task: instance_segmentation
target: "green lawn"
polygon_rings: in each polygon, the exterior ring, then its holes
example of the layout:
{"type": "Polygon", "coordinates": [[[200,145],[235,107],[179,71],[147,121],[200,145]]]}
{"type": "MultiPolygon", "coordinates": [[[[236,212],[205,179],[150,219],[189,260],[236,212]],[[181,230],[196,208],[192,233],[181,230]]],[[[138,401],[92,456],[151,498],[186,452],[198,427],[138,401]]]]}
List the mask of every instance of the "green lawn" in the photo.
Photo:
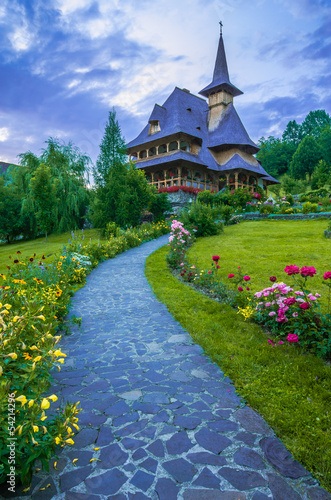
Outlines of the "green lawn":
{"type": "MultiPolygon", "coordinates": [[[[4,273],[8,272],[7,265],[11,266],[9,256],[10,254],[13,258],[16,253],[18,251],[22,252],[23,257],[27,256],[29,257],[36,253],[38,259],[44,254],[45,256],[59,252],[62,248],[63,244],[67,244],[69,239],[72,239],[71,232],[67,233],[50,235],[46,241],[44,237],[28,241],[16,242],[9,244],[0,244],[0,273],[4,273]]],[[[99,237],[99,232],[95,229],[90,230],[84,230],[85,240],[91,239],[96,241],[99,237]]],[[[76,234],[80,239],[82,235],[81,231],[75,231],[75,236],[76,234]]],[[[48,259],[54,259],[53,254],[48,259]]]]}
{"type": "Polygon", "coordinates": [[[225,227],[224,232],[217,236],[202,238],[200,237],[188,253],[189,262],[197,264],[202,269],[210,268],[212,255],[220,255],[221,278],[225,277],[224,282],[228,282],[227,277],[229,273],[234,273],[240,265],[243,273],[251,276],[250,287],[255,292],[271,284],[269,280],[269,276],[276,276],[278,280],[290,284],[294,281],[284,273],[285,266],[292,264],[299,266],[312,266],[316,268],[318,274],[309,280],[312,292],[319,292],[322,296],[321,301],[326,305],[327,287],[323,285],[323,274],[327,271],[331,271],[331,240],[324,237],[323,233],[327,226],[326,220],[280,221],[269,221],[252,221],[244,222],[234,226],[225,227]]]}
{"type": "MultiPolygon", "coordinates": [[[[179,281],[171,273],[165,262],[168,247],[163,247],[148,258],[146,265],[146,275],[157,297],[167,306],[169,311],[233,381],[239,394],[247,403],[264,417],[297,460],[313,473],[325,488],[331,491],[331,366],[313,355],[305,352],[295,345],[270,346],[267,341],[268,337],[258,325],[247,321],[227,304],[221,304],[201,294],[190,286],[179,281]]],[[[191,262],[196,255],[201,265],[209,266],[211,256],[217,254],[221,256],[221,266],[226,275],[236,266],[240,265],[248,272],[262,281],[262,276],[285,275],[282,271],[286,264],[309,265],[317,266],[320,276],[327,268],[326,263],[330,262],[328,249],[331,243],[324,240],[321,235],[325,224],[319,221],[297,222],[252,222],[226,228],[225,233],[219,236],[199,239],[190,251],[191,262]]]]}

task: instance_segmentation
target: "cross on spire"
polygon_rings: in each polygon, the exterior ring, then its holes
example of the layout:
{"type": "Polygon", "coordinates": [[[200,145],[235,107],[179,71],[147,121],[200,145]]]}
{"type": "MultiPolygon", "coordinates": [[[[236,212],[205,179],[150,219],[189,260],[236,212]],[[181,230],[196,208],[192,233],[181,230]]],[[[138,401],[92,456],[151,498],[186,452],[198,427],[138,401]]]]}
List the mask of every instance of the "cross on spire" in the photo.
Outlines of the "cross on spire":
{"type": "Polygon", "coordinates": [[[222,21],[219,21],[220,27],[220,34],[222,34],[222,31],[223,25],[222,21]]]}

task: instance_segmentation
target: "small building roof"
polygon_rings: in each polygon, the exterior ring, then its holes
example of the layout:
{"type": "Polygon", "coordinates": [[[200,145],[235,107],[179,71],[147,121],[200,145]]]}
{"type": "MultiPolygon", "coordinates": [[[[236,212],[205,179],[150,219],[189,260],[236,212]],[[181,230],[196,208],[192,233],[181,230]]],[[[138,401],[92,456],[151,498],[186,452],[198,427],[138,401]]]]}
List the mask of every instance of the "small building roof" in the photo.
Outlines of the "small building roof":
{"type": "Polygon", "coordinates": [[[244,93],[236,87],[230,82],[227,64],[224,46],[222,34],[221,32],[220,36],[217,53],[212,82],[198,93],[206,97],[208,97],[210,94],[224,90],[235,97],[244,93]]]}
{"type": "Polygon", "coordinates": [[[2,161],[0,161],[0,175],[4,175],[10,166],[19,166],[13,163],[10,163],[2,161]]]}

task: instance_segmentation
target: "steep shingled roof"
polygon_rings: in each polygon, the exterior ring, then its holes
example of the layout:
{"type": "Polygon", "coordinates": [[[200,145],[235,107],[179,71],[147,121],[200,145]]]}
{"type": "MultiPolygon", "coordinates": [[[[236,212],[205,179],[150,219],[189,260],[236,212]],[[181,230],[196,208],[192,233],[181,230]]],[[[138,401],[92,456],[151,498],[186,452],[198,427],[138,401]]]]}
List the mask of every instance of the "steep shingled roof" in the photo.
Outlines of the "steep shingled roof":
{"type": "Polygon", "coordinates": [[[249,146],[252,154],[258,152],[260,148],[251,140],[235,109],[233,103],[230,103],[227,108],[221,120],[216,129],[208,134],[208,147],[212,148],[223,145],[242,145],[249,146]]]}
{"type": "Polygon", "coordinates": [[[161,131],[149,135],[149,126],[148,124],[135,139],[128,143],[127,148],[130,148],[148,143],[160,138],[164,138],[180,132],[202,139],[204,134],[196,127],[207,127],[207,120],[208,106],[206,101],[192,94],[185,90],[179,89],[177,86],[167,99],[162,106],[155,105],[148,122],[158,119],[161,131]]]}
{"type": "Polygon", "coordinates": [[[235,97],[244,93],[236,87],[230,82],[227,64],[224,46],[222,34],[221,32],[220,36],[217,53],[214,71],[213,75],[213,79],[211,83],[198,93],[206,97],[208,97],[212,93],[218,92],[224,90],[235,97]]]}

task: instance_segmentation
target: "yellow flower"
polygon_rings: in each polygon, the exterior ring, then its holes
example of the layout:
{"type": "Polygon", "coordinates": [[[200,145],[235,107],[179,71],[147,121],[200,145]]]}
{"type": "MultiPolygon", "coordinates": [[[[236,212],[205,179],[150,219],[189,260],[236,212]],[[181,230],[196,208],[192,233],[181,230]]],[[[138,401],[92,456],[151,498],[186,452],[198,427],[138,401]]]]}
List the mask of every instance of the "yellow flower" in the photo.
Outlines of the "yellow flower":
{"type": "Polygon", "coordinates": [[[79,430],[80,429],[78,425],[74,423],[72,425],[74,426],[76,430],[79,430]]]}
{"type": "Polygon", "coordinates": [[[15,323],[21,318],[19,316],[15,316],[12,321],[15,323]]]}
{"type": "Polygon", "coordinates": [[[43,315],[39,315],[38,317],[37,315],[37,318],[42,319],[44,321],[45,321],[45,317],[43,315]]]}
{"type": "Polygon", "coordinates": [[[24,353],[23,356],[25,360],[27,360],[32,359],[32,355],[31,357],[28,353],[24,353]]]}
{"type": "Polygon", "coordinates": [[[75,444],[74,443],[74,441],[70,438],[68,439],[66,439],[65,442],[71,445],[75,444]]]}
{"type": "Polygon", "coordinates": [[[6,356],[8,356],[15,360],[17,359],[17,354],[15,353],[11,353],[6,356]]]}
{"type": "Polygon", "coordinates": [[[9,304],[5,304],[4,307],[8,310],[10,310],[12,307],[13,306],[9,304]]]}
{"type": "Polygon", "coordinates": [[[61,442],[61,439],[58,437],[55,438],[55,443],[58,444],[61,442]]]}
{"type": "Polygon", "coordinates": [[[30,350],[38,350],[38,348],[34,345],[30,347],[29,346],[30,350]]]}
{"type": "Polygon", "coordinates": [[[57,396],[53,394],[54,395],[49,396],[48,399],[50,399],[54,402],[58,400],[58,397],[57,396]]]}
{"type": "Polygon", "coordinates": [[[72,260],[74,263],[76,259],[75,258],[74,256],[72,259],[72,260]]]}
{"type": "Polygon", "coordinates": [[[55,353],[52,353],[57,357],[61,357],[59,356],[63,357],[66,357],[66,354],[62,353],[60,349],[57,350],[53,352],[55,353]]]}
{"type": "Polygon", "coordinates": [[[42,401],[41,405],[41,409],[47,409],[50,407],[50,403],[49,402],[45,397],[42,401]]]}
{"type": "Polygon", "coordinates": [[[28,407],[30,407],[34,404],[34,400],[32,398],[30,401],[29,399],[28,407]]]}
{"type": "Polygon", "coordinates": [[[61,358],[56,361],[62,364],[64,363],[64,359],[62,358],[61,358]]]}
{"type": "Polygon", "coordinates": [[[58,262],[58,265],[59,267],[62,266],[62,262],[58,262]]]}
{"type": "Polygon", "coordinates": [[[40,361],[42,358],[41,356],[37,356],[34,360],[34,362],[40,361]]]}
{"type": "Polygon", "coordinates": [[[4,280],[6,280],[6,276],[4,274],[0,273],[0,277],[4,280]]]}
{"type": "Polygon", "coordinates": [[[22,395],[18,397],[17,396],[16,401],[22,402],[21,403],[23,407],[26,404],[27,400],[26,396],[22,395]]]}
{"type": "Polygon", "coordinates": [[[35,432],[39,432],[39,427],[37,425],[33,425],[33,431],[35,432]]]}
{"type": "Polygon", "coordinates": [[[72,462],[76,467],[76,461],[78,461],[78,458],[76,458],[72,460],[72,462]]]}

